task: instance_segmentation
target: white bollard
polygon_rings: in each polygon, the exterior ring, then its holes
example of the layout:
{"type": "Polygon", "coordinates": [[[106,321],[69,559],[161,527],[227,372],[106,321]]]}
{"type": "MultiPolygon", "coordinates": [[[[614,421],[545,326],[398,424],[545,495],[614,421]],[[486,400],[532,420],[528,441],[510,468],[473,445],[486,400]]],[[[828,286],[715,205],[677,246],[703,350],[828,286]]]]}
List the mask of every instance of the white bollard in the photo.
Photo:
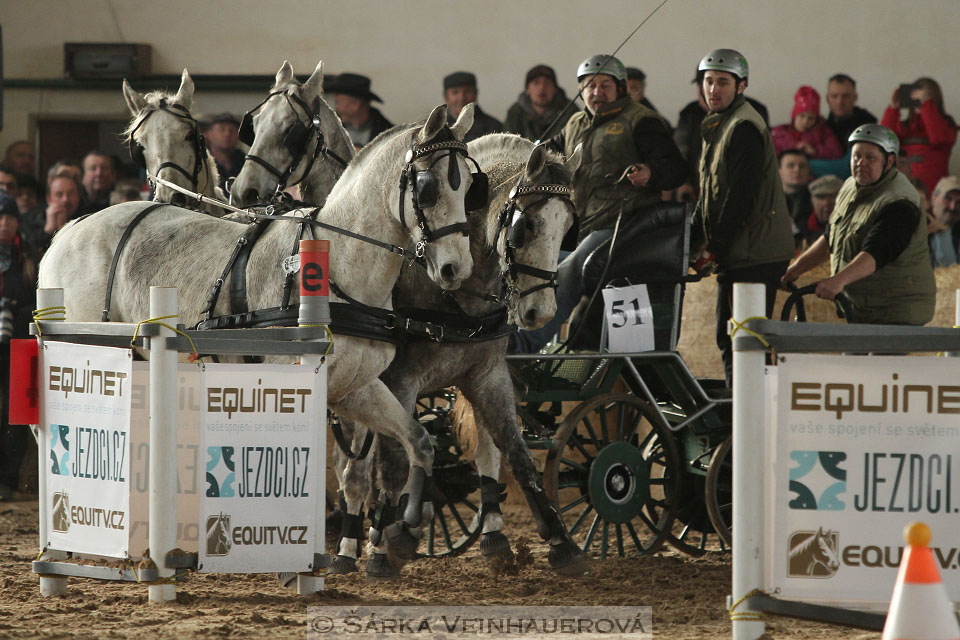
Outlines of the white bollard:
{"type": "MultiPolygon", "coordinates": [[[[765,392],[764,375],[765,351],[737,351],[734,345],[733,368],[733,414],[732,459],[738,461],[733,466],[733,500],[732,531],[733,541],[732,602],[737,603],[749,593],[762,585],[763,571],[761,552],[761,541],[764,529],[762,518],[764,483],[762,468],[765,436],[764,412],[765,392]]],[[[765,285],[737,282],[734,286],[733,319],[739,322],[751,317],[765,317],[765,285]]],[[[756,640],[764,634],[765,624],[761,621],[735,618],[754,613],[741,602],[733,612],[735,617],[732,623],[734,640],[756,640]]]]}
{"type": "MultiPolygon", "coordinates": [[[[960,289],[957,289],[955,293],[955,327],[960,327],[960,289]]],[[[947,352],[947,357],[960,357],[960,351],[947,352]]]]}
{"type": "MultiPolygon", "coordinates": [[[[157,566],[161,578],[173,577],[175,571],[164,566],[166,554],[176,546],[177,513],[176,509],[178,401],[177,384],[177,350],[166,348],[166,338],[176,336],[174,332],[161,326],[159,336],[149,339],[150,379],[149,522],[148,531],[150,555],[157,566]]],[[[150,314],[152,318],[178,315],[177,288],[150,286],[150,314]]],[[[162,603],[175,599],[176,587],[172,584],[149,585],[149,602],[162,603]]],[[[176,317],[162,321],[173,326],[177,324],[176,317]]]]}
{"type": "MultiPolygon", "coordinates": [[[[45,418],[42,403],[40,409],[40,418],[37,431],[38,459],[39,475],[38,480],[39,502],[39,543],[41,550],[46,545],[49,533],[49,496],[46,483],[46,470],[49,433],[45,427],[45,418]]],[[[64,306],[64,294],[62,288],[39,288],[37,292],[37,309],[64,306]]],[[[67,595],[67,577],[48,577],[40,576],[40,591],[42,596],[67,595]]],[[[54,550],[50,550],[43,554],[42,559],[47,560],[61,560],[67,557],[65,552],[54,550]]],[[[41,349],[39,354],[40,366],[41,371],[44,355],[41,349]]],[[[52,318],[43,322],[56,321],[52,318]]]]}
{"type": "MultiPolygon", "coordinates": [[[[329,240],[300,240],[301,267],[300,272],[301,283],[298,322],[300,326],[310,326],[330,323],[330,315],[328,294],[329,290],[329,240]]],[[[315,489],[318,500],[315,521],[315,530],[318,534],[314,552],[323,554],[325,550],[325,473],[318,473],[315,489]]],[[[308,595],[324,589],[324,578],[298,572],[297,579],[297,594],[308,595]]],[[[320,369],[322,389],[326,390],[326,367],[321,367],[322,356],[315,354],[304,354],[301,358],[301,365],[320,369]]],[[[324,460],[326,455],[325,430],[321,430],[321,455],[324,460]]],[[[325,392],[321,403],[326,406],[325,392]]]]}

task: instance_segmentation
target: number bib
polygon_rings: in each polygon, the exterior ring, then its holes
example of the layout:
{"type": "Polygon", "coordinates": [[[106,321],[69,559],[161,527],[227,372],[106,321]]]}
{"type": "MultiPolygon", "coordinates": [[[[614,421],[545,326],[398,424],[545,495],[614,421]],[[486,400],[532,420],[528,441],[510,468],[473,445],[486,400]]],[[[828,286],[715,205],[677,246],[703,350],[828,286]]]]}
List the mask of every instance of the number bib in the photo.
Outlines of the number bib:
{"type": "Polygon", "coordinates": [[[607,338],[607,348],[610,353],[636,352],[654,350],[654,329],[652,308],[646,285],[640,284],[623,287],[607,287],[602,289],[607,338]]]}

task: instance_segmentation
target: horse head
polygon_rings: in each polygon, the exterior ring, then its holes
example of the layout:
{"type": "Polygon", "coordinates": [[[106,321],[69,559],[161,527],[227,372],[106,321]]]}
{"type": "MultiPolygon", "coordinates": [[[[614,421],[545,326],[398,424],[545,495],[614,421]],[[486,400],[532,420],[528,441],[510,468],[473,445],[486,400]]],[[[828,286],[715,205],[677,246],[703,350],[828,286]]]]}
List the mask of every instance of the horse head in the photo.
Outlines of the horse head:
{"type": "Polygon", "coordinates": [[[551,319],[556,311],[555,291],[557,266],[561,242],[573,223],[574,210],[570,197],[573,174],[579,166],[581,158],[580,146],[566,161],[538,144],[531,152],[519,180],[512,186],[507,201],[500,210],[498,228],[503,230],[497,241],[497,247],[503,261],[509,289],[508,305],[511,321],[526,330],[539,328],[551,319]]]}
{"type": "MultiPolygon", "coordinates": [[[[190,111],[194,93],[194,84],[188,72],[185,68],[182,74],[181,84],[176,94],[157,92],[142,95],[133,89],[127,81],[123,80],[123,92],[126,103],[133,117],[124,133],[132,159],[150,174],[192,191],[197,191],[200,176],[207,154],[197,123],[190,111]]],[[[187,202],[184,195],[168,187],[157,184],[154,200],[179,204],[187,202]]]]}
{"type": "Polygon", "coordinates": [[[336,113],[322,100],[323,62],[319,63],[310,78],[301,85],[296,79],[289,61],[284,61],[276,76],[276,81],[265,100],[244,115],[240,130],[240,140],[249,146],[247,160],[230,189],[231,204],[242,206],[269,201],[277,191],[300,183],[302,197],[313,205],[322,206],[328,194],[354,154],[354,148],[336,113]]]}
{"type": "Polygon", "coordinates": [[[837,556],[837,550],[835,547],[835,540],[830,531],[825,532],[820,527],[816,535],[814,549],[816,561],[834,572],[839,566],[839,560],[837,556]]]}
{"type": "Polygon", "coordinates": [[[474,106],[470,104],[463,108],[456,122],[448,127],[446,105],[440,105],[435,108],[421,127],[415,129],[407,150],[398,193],[400,223],[416,244],[416,255],[425,259],[429,277],[443,288],[449,290],[456,289],[472,272],[472,258],[469,246],[469,225],[466,221],[466,199],[478,199],[477,189],[482,190],[479,199],[486,200],[486,182],[474,161],[478,173],[472,173],[464,137],[473,124],[474,106]],[[471,192],[475,179],[478,186],[471,192]]]}

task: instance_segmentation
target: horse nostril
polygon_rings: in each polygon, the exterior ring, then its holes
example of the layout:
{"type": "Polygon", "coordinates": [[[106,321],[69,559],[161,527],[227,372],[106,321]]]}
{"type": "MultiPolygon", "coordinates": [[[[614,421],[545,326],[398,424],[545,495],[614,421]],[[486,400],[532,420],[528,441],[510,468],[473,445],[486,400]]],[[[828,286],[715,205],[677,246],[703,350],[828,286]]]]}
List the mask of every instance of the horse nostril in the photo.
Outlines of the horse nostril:
{"type": "Polygon", "coordinates": [[[448,263],[444,265],[440,268],[441,277],[446,281],[452,281],[456,279],[457,269],[452,263],[448,263]]]}
{"type": "Polygon", "coordinates": [[[186,196],[179,192],[174,192],[170,199],[171,204],[182,205],[186,204],[186,196]]]}
{"type": "Polygon", "coordinates": [[[524,319],[527,325],[532,325],[536,321],[538,317],[538,313],[536,309],[531,308],[526,311],[524,315],[524,319]]]}
{"type": "Polygon", "coordinates": [[[249,188],[244,190],[242,194],[242,203],[247,204],[257,202],[259,198],[259,192],[253,188],[249,188]]]}

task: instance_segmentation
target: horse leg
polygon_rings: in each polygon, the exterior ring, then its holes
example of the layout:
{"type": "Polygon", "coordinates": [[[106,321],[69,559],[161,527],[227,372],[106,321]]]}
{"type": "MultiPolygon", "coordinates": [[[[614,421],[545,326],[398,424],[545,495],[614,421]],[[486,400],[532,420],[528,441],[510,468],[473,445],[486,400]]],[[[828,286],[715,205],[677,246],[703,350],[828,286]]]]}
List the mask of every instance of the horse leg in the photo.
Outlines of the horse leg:
{"type": "Polygon", "coordinates": [[[368,553],[369,558],[366,564],[366,575],[371,580],[393,579],[399,577],[400,571],[389,562],[386,537],[382,534],[385,529],[396,521],[400,497],[407,479],[409,466],[405,453],[399,443],[392,438],[380,436],[378,440],[377,456],[373,465],[376,469],[377,477],[376,481],[381,490],[375,517],[369,533],[368,553]]]}
{"type": "Polygon", "coordinates": [[[503,525],[500,503],[505,499],[506,484],[499,483],[501,456],[486,428],[478,424],[475,460],[480,476],[481,486],[481,508],[475,519],[479,520],[478,525],[483,527],[480,548],[482,557],[489,562],[494,563],[505,561],[513,558],[513,553],[508,540],[501,530],[503,525]]]}
{"type": "Polygon", "coordinates": [[[410,498],[403,515],[403,519],[387,527],[384,532],[388,545],[388,558],[395,567],[401,567],[414,557],[420,539],[419,530],[423,522],[432,519],[432,505],[424,500],[424,496],[429,496],[433,459],[433,450],[429,435],[424,427],[414,419],[380,379],[350,393],[338,402],[335,408],[338,414],[350,417],[379,432],[396,438],[403,447],[410,463],[410,469],[408,482],[410,498]]]}
{"type": "MultiPolygon", "coordinates": [[[[341,507],[343,512],[341,530],[337,545],[337,554],[328,570],[329,574],[334,575],[358,572],[357,561],[359,555],[363,524],[363,503],[370,491],[370,455],[361,460],[349,457],[341,451],[335,458],[338,465],[338,477],[341,483],[341,489],[337,494],[342,497],[341,507]]],[[[344,418],[341,422],[344,438],[355,453],[359,451],[368,431],[344,418]]]]}
{"type": "Polygon", "coordinates": [[[486,427],[498,449],[506,455],[507,463],[520,486],[537,524],[538,534],[551,545],[548,557],[551,568],[564,575],[581,575],[587,570],[587,557],[570,538],[565,526],[556,509],[551,503],[543,489],[535,464],[520,434],[514,408],[515,397],[505,361],[500,361],[481,379],[475,377],[479,384],[461,389],[472,405],[481,425],[486,427]]]}

